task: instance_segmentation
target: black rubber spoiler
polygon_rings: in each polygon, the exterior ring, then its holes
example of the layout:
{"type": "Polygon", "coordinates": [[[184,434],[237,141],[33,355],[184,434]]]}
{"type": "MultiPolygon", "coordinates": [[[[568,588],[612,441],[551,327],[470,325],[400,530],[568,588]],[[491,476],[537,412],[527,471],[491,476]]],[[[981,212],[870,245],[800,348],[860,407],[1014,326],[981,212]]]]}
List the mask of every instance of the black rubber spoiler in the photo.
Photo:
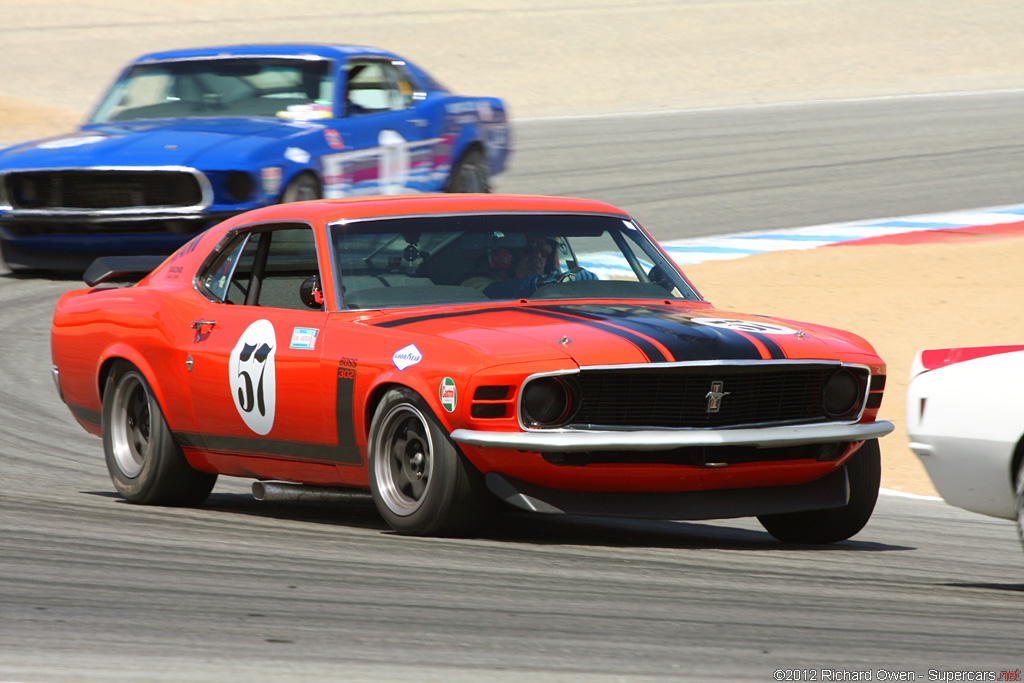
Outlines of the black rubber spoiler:
{"type": "Polygon", "coordinates": [[[139,255],[135,256],[109,256],[96,258],[86,270],[83,276],[85,283],[91,287],[110,281],[137,281],[149,273],[167,259],[167,255],[139,255]]]}

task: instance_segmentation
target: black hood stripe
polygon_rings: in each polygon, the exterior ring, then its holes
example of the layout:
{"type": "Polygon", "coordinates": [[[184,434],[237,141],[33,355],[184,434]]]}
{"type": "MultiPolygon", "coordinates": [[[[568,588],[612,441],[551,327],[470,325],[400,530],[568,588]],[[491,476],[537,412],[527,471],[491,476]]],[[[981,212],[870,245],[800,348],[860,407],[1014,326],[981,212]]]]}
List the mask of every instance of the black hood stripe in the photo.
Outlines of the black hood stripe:
{"type": "Polygon", "coordinates": [[[426,314],[368,324],[386,328],[392,328],[420,322],[498,312],[518,311],[585,325],[617,336],[633,344],[652,362],[703,360],[713,358],[730,360],[743,359],[762,360],[765,352],[773,359],[785,359],[786,355],[778,343],[766,335],[692,323],[680,326],[680,322],[693,320],[694,316],[671,306],[626,304],[534,304],[526,307],[508,306],[426,314]],[[668,349],[669,357],[662,349],[668,349]]]}
{"type": "Polygon", "coordinates": [[[554,310],[545,310],[535,307],[523,307],[505,306],[452,312],[427,314],[369,324],[381,327],[392,328],[420,322],[498,312],[520,312],[543,316],[589,326],[622,338],[636,346],[647,358],[651,362],[665,362],[669,360],[657,345],[639,335],[606,322],[599,318],[577,316],[574,312],[562,312],[554,310]]]}
{"type": "Polygon", "coordinates": [[[696,324],[680,325],[680,321],[687,321],[691,319],[677,309],[669,307],[617,304],[605,305],[595,304],[571,305],[555,305],[545,308],[622,326],[656,341],[670,351],[675,361],[705,360],[711,358],[732,360],[741,359],[762,360],[763,356],[760,348],[746,335],[733,330],[696,324]]]}
{"type": "Polygon", "coordinates": [[[566,311],[557,310],[557,307],[528,307],[520,310],[538,315],[550,317],[565,321],[588,326],[617,336],[630,342],[635,346],[647,357],[650,362],[665,362],[669,360],[657,345],[640,334],[636,334],[615,324],[610,324],[606,319],[593,316],[586,316],[574,310],[566,311]]]}

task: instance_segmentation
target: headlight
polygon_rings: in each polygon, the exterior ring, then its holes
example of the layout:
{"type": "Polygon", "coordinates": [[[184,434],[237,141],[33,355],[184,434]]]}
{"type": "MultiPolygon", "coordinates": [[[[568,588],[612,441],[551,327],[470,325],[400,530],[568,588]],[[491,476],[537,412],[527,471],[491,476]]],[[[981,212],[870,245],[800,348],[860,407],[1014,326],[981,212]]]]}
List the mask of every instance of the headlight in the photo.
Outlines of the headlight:
{"type": "Polygon", "coordinates": [[[831,419],[841,419],[853,417],[860,405],[864,392],[861,382],[853,372],[847,369],[841,369],[834,373],[826,380],[822,394],[822,402],[825,415],[831,419]]]}
{"type": "Polygon", "coordinates": [[[547,427],[556,426],[567,421],[575,411],[575,389],[568,381],[559,377],[541,377],[530,382],[524,387],[521,403],[523,422],[529,427],[547,427]]]}

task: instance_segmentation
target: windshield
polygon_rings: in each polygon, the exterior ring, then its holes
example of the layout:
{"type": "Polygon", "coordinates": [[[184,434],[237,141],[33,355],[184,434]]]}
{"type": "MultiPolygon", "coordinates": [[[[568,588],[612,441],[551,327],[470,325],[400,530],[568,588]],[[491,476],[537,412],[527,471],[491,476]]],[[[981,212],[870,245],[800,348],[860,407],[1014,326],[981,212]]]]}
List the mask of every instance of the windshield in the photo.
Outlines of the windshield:
{"type": "Polygon", "coordinates": [[[614,216],[566,214],[481,214],[364,220],[331,225],[332,257],[344,308],[361,309],[499,300],[538,299],[700,299],[696,292],[632,221],[614,216]]]}
{"type": "Polygon", "coordinates": [[[333,117],[334,93],[333,70],[331,60],[246,57],[181,61],[135,65],[112,87],[99,106],[90,123],[102,123],[146,119],[185,117],[257,116],[307,120],[333,117]]]}

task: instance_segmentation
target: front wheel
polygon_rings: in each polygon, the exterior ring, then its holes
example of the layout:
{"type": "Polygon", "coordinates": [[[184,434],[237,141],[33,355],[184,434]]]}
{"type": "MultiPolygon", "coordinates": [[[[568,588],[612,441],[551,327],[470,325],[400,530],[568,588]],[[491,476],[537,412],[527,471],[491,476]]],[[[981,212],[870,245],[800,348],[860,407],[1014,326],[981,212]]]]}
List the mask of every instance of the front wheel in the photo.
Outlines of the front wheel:
{"type": "Polygon", "coordinates": [[[494,500],[487,491],[482,476],[457,449],[421,397],[409,389],[397,388],[388,391],[377,408],[371,423],[368,448],[368,464],[371,493],[378,510],[390,526],[401,534],[454,536],[471,535],[486,521],[494,500]]]}
{"type": "Polygon", "coordinates": [[[832,543],[848,539],[857,533],[866,525],[873,511],[879,491],[881,468],[878,440],[869,440],[848,459],[846,466],[850,489],[849,500],[845,506],[832,509],[759,516],[758,520],[771,535],[782,542],[818,544],[832,543]]]}
{"type": "Polygon", "coordinates": [[[286,188],[282,195],[281,203],[287,203],[319,199],[321,195],[321,189],[317,179],[308,173],[302,173],[291,181],[286,188]]]}
{"type": "Polygon", "coordinates": [[[125,363],[119,363],[109,375],[103,397],[102,420],[103,443],[107,468],[115,488],[130,503],[181,506],[199,506],[206,500],[215,484],[218,475],[195,470],[188,464],[180,448],[173,438],[157,401],[147,381],[135,367],[125,363]]]}

